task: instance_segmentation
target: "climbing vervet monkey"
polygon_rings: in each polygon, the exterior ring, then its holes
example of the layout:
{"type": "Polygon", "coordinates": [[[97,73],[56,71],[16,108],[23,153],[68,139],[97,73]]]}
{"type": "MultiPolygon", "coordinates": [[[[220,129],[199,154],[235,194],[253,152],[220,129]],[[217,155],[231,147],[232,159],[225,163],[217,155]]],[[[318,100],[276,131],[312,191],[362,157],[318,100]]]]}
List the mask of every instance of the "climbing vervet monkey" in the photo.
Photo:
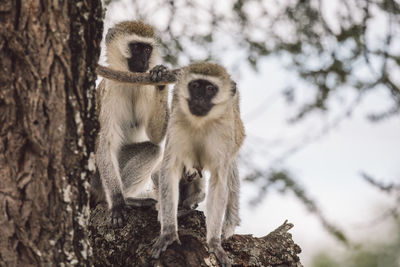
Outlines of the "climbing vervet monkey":
{"type": "MultiPolygon", "coordinates": [[[[104,79],[100,84],[97,90],[97,100],[99,111],[100,130],[97,141],[96,152],[96,160],[101,182],[111,214],[111,223],[115,226],[119,227],[123,226],[126,215],[127,200],[129,199],[136,205],[154,204],[155,200],[147,199],[140,199],[128,198],[137,195],[148,181],[155,166],[161,155],[160,145],[165,135],[169,113],[168,108],[168,89],[164,86],[139,85],[104,79]]],[[[157,44],[152,27],[139,21],[124,21],[109,29],[106,36],[106,55],[109,68],[120,71],[143,72],[150,70],[151,80],[155,82],[160,81],[167,70],[163,65],[154,66],[157,58],[157,44]]],[[[91,183],[95,185],[96,181],[91,183]]]]}
{"type": "MultiPolygon", "coordinates": [[[[221,240],[230,237],[240,221],[238,211],[239,179],[236,158],[245,136],[244,129],[240,116],[239,107],[239,94],[234,83],[224,68],[218,64],[204,63],[195,63],[183,69],[174,88],[170,119],[167,131],[166,146],[160,172],[158,172],[159,202],[159,217],[161,224],[161,233],[152,250],[152,255],[155,259],[174,241],[180,243],[177,230],[177,210],[179,198],[179,186],[182,170],[186,171],[186,177],[201,176],[201,170],[207,170],[211,173],[206,202],[206,213],[207,241],[210,252],[214,253],[221,264],[230,266],[230,261],[221,245],[221,240]]],[[[200,199],[195,194],[202,194],[203,190],[194,190],[194,199],[200,199]]],[[[198,183],[197,187],[204,187],[204,183],[198,183]]],[[[193,181],[200,181],[198,177],[193,181]]]]}

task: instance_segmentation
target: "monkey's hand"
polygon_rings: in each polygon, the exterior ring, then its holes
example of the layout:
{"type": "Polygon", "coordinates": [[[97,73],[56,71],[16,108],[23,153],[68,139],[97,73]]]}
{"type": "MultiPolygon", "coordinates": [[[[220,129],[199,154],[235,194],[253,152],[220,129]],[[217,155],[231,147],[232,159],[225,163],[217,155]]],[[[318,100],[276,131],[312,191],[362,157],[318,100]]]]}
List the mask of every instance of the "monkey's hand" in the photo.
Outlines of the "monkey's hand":
{"type": "Polygon", "coordinates": [[[124,204],[122,204],[112,207],[111,210],[110,222],[114,227],[119,228],[123,227],[126,221],[128,211],[127,207],[124,202],[124,204]]]}
{"type": "Polygon", "coordinates": [[[192,182],[195,178],[199,177],[202,178],[202,173],[200,169],[196,168],[187,168],[185,165],[183,168],[183,173],[182,177],[188,182],[192,182]]]}
{"type": "Polygon", "coordinates": [[[156,259],[158,259],[161,253],[165,251],[169,245],[176,241],[180,246],[182,244],[181,243],[179,239],[177,231],[175,231],[175,226],[170,226],[172,227],[166,227],[166,231],[165,232],[160,234],[159,238],[153,246],[152,251],[152,257],[156,259]],[[173,230],[168,230],[168,229],[172,229],[173,230]]]}
{"type": "Polygon", "coordinates": [[[168,68],[163,65],[156,65],[155,67],[150,70],[150,80],[153,82],[158,82],[162,80],[165,75],[169,73],[168,68]]]}
{"type": "Polygon", "coordinates": [[[214,254],[219,262],[221,266],[226,267],[231,267],[231,262],[223,248],[222,248],[220,240],[216,238],[212,238],[209,243],[208,245],[209,249],[209,252],[214,254]]]}

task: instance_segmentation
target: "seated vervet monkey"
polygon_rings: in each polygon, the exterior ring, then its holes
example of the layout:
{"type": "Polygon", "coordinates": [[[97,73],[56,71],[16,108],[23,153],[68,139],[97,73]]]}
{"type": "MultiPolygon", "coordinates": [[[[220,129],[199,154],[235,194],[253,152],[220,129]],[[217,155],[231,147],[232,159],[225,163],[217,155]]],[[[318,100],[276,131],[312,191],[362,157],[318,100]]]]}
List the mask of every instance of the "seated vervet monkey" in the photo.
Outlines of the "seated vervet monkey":
{"type": "MultiPolygon", "coordinates": [[[[129,197],[137,195],[147,183],[155,166],[161,157],[161,151],[160,144],[165,136],[169,113],[168,106],[168,89],[164,86],[141,85],[121,82],[117,80],[103,79],[97,89],[97,100],[99,113],[100,129],[97,140],[96,151],[96,164],[98,168],[100,179],[93,179],[92,184],[93,191],[97,192],[100,187],[95,185],[102,185],[111,215],[110,219],[112,224],[117,227],[123,226],[125,222],[128,204],[136,206],[145,205],[154,205],[155,199],[137,199],[129,197]]],[[[146,72],[150,69],[150,76],[152,81],[156,82],[161,80],[168,69],[161,65],[155,66],[158,51],[156,38],[152,27],[139,21],[124,21],[109,29],[106,36],[106,55],[109,68],[120,71],[141,72],[146,72]]]]}

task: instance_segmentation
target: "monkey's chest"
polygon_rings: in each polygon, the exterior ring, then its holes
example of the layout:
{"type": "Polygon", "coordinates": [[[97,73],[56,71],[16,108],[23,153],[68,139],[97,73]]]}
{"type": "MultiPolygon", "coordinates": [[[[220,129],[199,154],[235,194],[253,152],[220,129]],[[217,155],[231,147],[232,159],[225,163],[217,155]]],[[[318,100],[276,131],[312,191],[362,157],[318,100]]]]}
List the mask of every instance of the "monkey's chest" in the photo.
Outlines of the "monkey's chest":
{"type": "Polygon", "coordinates": [[[149,114],[152,107],[151,98],[150,100],[146,93],[145,95],[137,96],[132,98],[132,117],[140,122],[144,121],[147,119],[148,115],[149,114]]]}
{"type": "Polygon", "coordinates": [[[183,162],[190,162],[192,166],[190,167],[205,169],[203,170],[208,170],[213,169],[215,165],[219,163],[221,159],[222,159],[220,155],[221,149],[221,144],[216,144],[218,143],[217,139],[213,140],[209,138],[196,138],[195,136],[191,136],[194,137],[186,143],[187,144],[180,147],[186,147],[186,149],[182,149],[180,157],[183,162]]]}
{"type": "Polygon", "coordinates": [[[150,96],[148,96],[148,92],[143,92],[143,94],[139,94],[131,91],[131,94],[126,96],[123,101],[119,101],[120,105],[125,101],[126,112],[121,117],[121,125],[123,125],[123,130],[126,143],[139,142],[148,140],[147,136],[145,132],[145,126],[150,112],[151,106],[150,96]]]}
{"type": "Polygon", "coordinates": [[[149,114],[148,110],[151,108],[152,90],[144,90],[148,88],[143,88],[128,86],[119,86],[113,89],[113,94],[109,93],[105,106],[113,116],[121,123],[126,124],[130,124],[131,121],[135,120],[139,121],[145,119],[146,114],[149,114]]]}

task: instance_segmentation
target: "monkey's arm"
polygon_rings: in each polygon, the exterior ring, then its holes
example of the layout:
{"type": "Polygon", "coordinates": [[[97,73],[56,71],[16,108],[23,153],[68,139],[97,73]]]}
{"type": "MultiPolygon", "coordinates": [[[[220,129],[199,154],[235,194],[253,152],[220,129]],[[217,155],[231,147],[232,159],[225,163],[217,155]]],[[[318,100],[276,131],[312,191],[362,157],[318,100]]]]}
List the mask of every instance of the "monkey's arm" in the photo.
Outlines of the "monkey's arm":
{"type": "MultiPolygon", "coordinates": [[[[155,89],[155,95],[146,126],[146,133],[152,143],[159,144],[165,136],[168,122],[169,118],[168,97],[168,90],[167,86],[163,85],[158,85],[155,89]]],[[[150,79],[155,82],[162,80],[164,76],[168,76],[168,69],[162,65],[156,65],[150,72],[150,79]]]]}
{"type": "Polygon", "coordinates": [[[163,76],[161,80],[155,81],[151,79],[151,75],[148,73],[138,73],[114,70],[110,68],[103,66],[99,65],[96,70],[96,73],[104,78],[120,82],[137,84],[146,85],[164,85],[174,83],[176,82],[177,75],[181,69],[177,69],[170,71],[163,76]]]}
{"type": "MultiPolygon", "coordinates": [[[[156,96],[154,100],[153,106],[151,110],[150,109],[149,119],[146,126],[146,133],[150,141],[155,144],[159,144],[165,136],[167,128],[169,117],[169,112],[168,108],[167,95],[163,100],[163,96],[156,96]]],[[[167,94],[167,89],[163,89],[165,94],[167,94]]],[[[155,94],[162,94],[162,92],[158,92],[155,94]]]]}

